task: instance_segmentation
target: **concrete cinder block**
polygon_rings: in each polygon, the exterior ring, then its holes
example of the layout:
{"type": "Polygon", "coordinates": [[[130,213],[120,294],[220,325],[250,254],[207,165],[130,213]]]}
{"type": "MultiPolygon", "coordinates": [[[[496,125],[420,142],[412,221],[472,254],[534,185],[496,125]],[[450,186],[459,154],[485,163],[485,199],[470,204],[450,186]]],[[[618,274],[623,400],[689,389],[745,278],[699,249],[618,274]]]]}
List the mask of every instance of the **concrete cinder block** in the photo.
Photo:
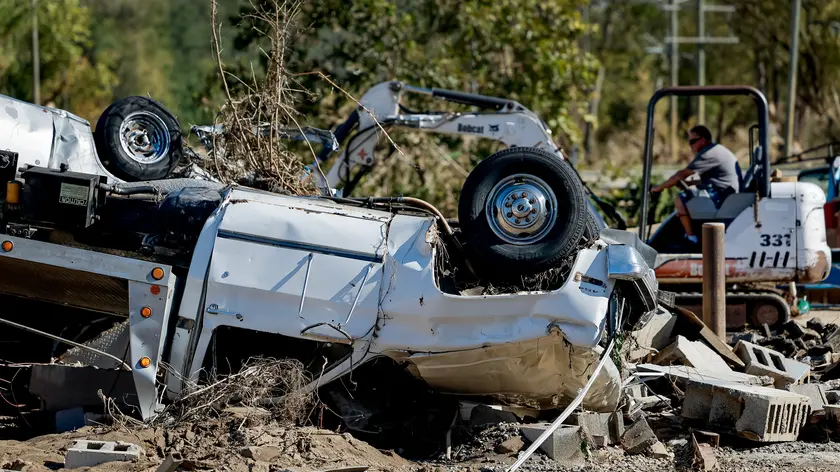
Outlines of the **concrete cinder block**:
{"type": "MultiPolygon", "coordinates": [[[[552,459],[559,462],[570,465],[581,465],[585,464],[585,457],[583,452],[584,440],[584,435],[580,426],[560,425],[545,442],[541,444],[539,449],[552,459]]],[[[550,426],[547,422],[538,424],[526,425],[521,426],[521,431],[527,440],[533,443],[550,426]]]]}
{"type": "Polygon", "coordinates": [[[593,438],[604,437],[606,445],[612,445],[618,443],[624,431],[623,419],[622,415],[615,413],[580,412],[572,417],[572,423],[581,427],[586,435],[593,438]]]}
{"type": "Polygon", "coordinates": [[[647,358],[652,352],[661,351],[672,343],[674,339],[672,335],[674,327],[677,321],[677,317],[666,312],[654,314],[650,321],[640,330],[630,332],[629,336],[635,340],[639,348],[631,351],[628,355],[629,362],[637,362],[647,358]]]}
{"type": "Polygon", "coordinates": [[[70,469],[84,467],[93,467],[100,464],[117,461],[137,461],[143,452],[138,445],[123,442],[78,440],[69,448],[65,458],[65,468],[70,469]]]}
{"type": "Polygon", "coordinates": [[[663,365],[678,364],[720,372],[732,372],[727,364],[717,353],[700,341],[691,341],[682,336],[678,336],[676,342],[669,346],[654,357],[653,364],[663,365]]]}
{"type": "Polygon", "coordinates": [[[810,398],[796,393],[767,387],[751,386],[728,382],[710,380],[701,382],[697,381],[689,381],[683,405],[682,414],[684,418],[704,421],[711,427],[735,432],[739,436],[755,441],[768,442],[795,441],[810,412],[810,398]]]}
{"type": "Polygon", "coordinates": [[[658,439],[644,418],[641,418],[636,421],[626,430],[621,439],[622,448],[629,454],[639,454],[645,451],[651,446],[658,442],[658,439]]]}
{"type": "Polygon", "coordinates": [[[810,373],[810,366],[794,360],[785,358],[779,352],[750,343],[739,341],[735,348],[735,352],[744,362],[746,366],[745,373],[759,375],[766,375],[774,378],[774,385],[778,388],[784,388],[789,385],[801,383],[810,373]]]}
{"type": "Polygon", "coordinates": [[[795,384],[788,387],[789,390],[795,393],[809,397],[810,401],[811,414],[817,413],[818,414],[824,412],[825,405],[829,403],[826,398],[823,385],[810,383],[808,384],[795,384]]]}

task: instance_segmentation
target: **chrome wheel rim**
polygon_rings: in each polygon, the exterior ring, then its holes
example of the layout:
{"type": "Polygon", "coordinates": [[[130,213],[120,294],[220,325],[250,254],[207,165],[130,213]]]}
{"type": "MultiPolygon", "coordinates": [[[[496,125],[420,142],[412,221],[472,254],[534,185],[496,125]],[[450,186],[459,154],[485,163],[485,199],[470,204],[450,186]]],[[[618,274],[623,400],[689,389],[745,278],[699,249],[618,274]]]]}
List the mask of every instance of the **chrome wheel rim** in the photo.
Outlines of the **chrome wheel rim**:
{"type": "Polygon", "coordinates": [[[158,162],[167,156],[170,146],[170,134],[166,124],[156,115],[142,110],[128,115],[121,124],[119,134],[122,148],[128,157],[139,163],[148,165],[158,162]]]}
{"type": "Polygon", "coordinates": [[[486,204],[486,215],[491,229],[497,237],[508,243],[518,245],[526,245],[535,243],[543,239],[555,224],[557,217],[557,199],[551,188],[540,178],[527,174],[517,174],[506,177],[496,184],[490,192],[486,204]]]}

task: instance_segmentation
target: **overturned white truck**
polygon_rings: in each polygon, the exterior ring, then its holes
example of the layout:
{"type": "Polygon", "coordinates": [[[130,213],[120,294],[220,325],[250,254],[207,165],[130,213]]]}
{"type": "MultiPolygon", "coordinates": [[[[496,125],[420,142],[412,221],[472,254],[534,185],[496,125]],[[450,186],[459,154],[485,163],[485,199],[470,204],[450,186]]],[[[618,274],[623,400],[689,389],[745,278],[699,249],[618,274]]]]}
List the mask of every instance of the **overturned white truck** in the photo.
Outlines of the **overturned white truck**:
{"type": "MultiPolygon", "coordinates": [[[[594,228],[581,185],[564,162],[534,149],[514,147],[481,162],[465,182],[458,221],[445,219],[432,205],[412,198],[373,198],[295,197],[189,179],[110,184],[100,175],[29,166],[5,177],[0,247],[0,347],[0,379],[5,369],[28,369],[27,383],[12,380],[9,389],[28,392],[43,409],[52,411],[100,403],[99,393],[136,408],[142,418],[152,418],[164,402],[179,396],[188,384],[250,355],[300,358],[313,374],[311,389],[319,388],[380,356],[390,358],[438,392],[517,399],[542,408],[555,408],[569,402],[587,382],[608,341],[627,325],[639,326],[657,309],[658,287],[650,266],[656,254],[629,232],[594,228]]],[[[616,367],[608,362],[583,401],[590,410],[613,410],[618,402],[620,381],[616,367]]],[[[0,142],[0,147],[14,152],[15,142],[0,142]]]]}

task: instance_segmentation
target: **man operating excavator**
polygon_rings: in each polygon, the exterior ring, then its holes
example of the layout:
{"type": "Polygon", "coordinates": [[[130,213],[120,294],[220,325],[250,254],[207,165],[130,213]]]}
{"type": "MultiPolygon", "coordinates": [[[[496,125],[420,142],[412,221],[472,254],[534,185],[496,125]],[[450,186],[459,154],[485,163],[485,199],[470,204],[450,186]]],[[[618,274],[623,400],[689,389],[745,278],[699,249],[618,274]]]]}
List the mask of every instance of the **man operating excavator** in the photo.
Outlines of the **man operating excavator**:
{"type": "MultiPolygon", "coordinates": [[[[699,188],[707,191],[715,206],[719,209],[723,201],[730,195],[739,191],[741,179],[741,170],[736,157],[730,150],[718,143],[713,142],[710,130],[701,124],[692,128],[689,133],[688,142],[695,157],[685,168],[680,170],[663,183],[651,188],[651,192],[660,192],[675,185],[696,173],[700,176],[699,188]]],[[[686,208],[687,202],[694,196],[689,192],[681,192],[674,201],[676,211],[685,231],[685,237],[692,244],[697,244],[698,240],[693,230],[690,217],[686,208]]]]}

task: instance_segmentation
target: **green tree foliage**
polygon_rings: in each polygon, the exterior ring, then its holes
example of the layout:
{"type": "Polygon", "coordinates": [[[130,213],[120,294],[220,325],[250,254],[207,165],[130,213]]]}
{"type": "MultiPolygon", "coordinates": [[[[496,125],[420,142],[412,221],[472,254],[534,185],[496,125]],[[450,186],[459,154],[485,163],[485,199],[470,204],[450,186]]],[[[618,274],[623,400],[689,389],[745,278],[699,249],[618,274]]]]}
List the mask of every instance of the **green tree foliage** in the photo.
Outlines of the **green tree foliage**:
{"type": "MultiPolygon", "coordinates": [[[[304,3],[289,54],[289,69],[301,73],[320,71],[356,98],[378,82],[397,79],[413,85],[469,91],[517,100],[537,112],[555,133],[555,139],[563,146],[580,140],[581,134],[575,122],[594,79],[597,61],[579,49],[579,41],[588,28],[579,15],[583,0],[500,0],[492,3],[478,0],[363,0],[351,2],[329,0],[304,3]]],[[[406,154],[394,153],[365,179],[358,193],[373,194],[405,193],[427,198],[453,214],[465,172],[495,148],[487,143],[465,142],[461,139],[392,129],[392,134],[406,154]]],[[[300,76],[301,85],[312,92],[315,99],[300,106],[315,126],[333,127],[350,113],[355,104],[318,75],[300,76]]],[[[233,19],[237,34],[232,44],[237,51],[259,51],[261,26],[247,17],[248,6],[233,19]]],[[[415,100],[405,104],[414,110],[470,110],[434,100],[415,100]]],[[[245,59],[233,73],[244,80],[252,73],[252,63],[245,59]]],[[[253,53],[242,58],[260,57],[253,53]]]]}
{"type": "MultiPolygon", "coordinates": [[[[111,99],[111,89],[117,81],[112,69],[117,57],[107,54],[94,58],[91,52],[95,40],[91,28],[95,21],[90,10],[81,5],[79,0],[52,0],[37,2],[39,30],[41,77],[41,99],[44,104],[52,103],[71,109],[84,116],[95,113],[105,107],[111,99]]],[[[33,100],[32,33],[32,10],[28,1],[0,1],[0,92],[24,100],[33,100]]]]}

